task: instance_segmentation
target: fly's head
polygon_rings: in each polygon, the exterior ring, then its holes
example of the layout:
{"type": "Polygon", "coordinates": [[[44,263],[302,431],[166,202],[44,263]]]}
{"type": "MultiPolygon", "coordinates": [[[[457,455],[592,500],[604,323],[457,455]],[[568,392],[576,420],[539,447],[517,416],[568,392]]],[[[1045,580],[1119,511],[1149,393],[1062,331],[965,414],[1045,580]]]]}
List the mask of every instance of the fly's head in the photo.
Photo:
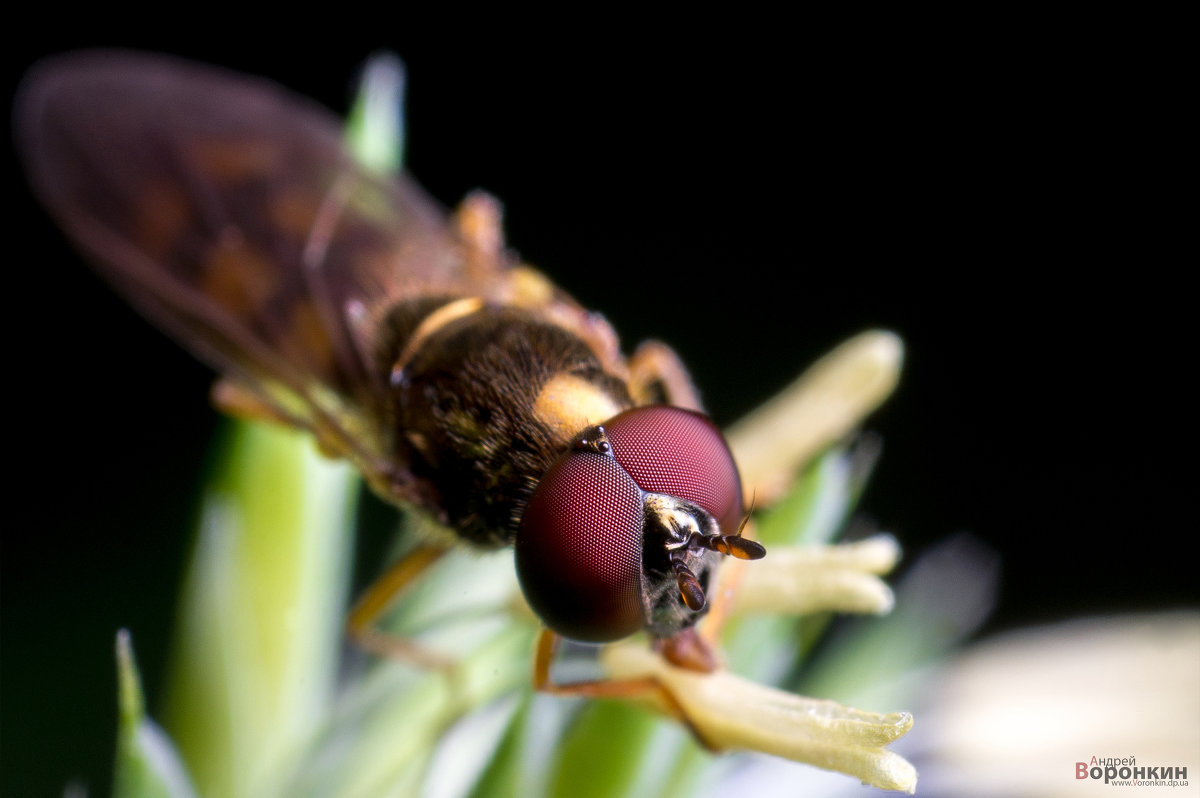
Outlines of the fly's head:
{"type": "Polygon", "coordinates": [[[524,510],[515,544],[517,572],[527,601],[550,629],[567,638],[590,642],[611,642],[643,629],[662,641],[686,632],[708,608],[707,593],[718,560],[725,555],[757,560],[766,553],[761,545],[740,536],[743,508],[741,482],[731,454],[719,430],[705,416],[676,407],[652,406],[632,409],[578,434],[571,447],[543,476],[524,510]]]}

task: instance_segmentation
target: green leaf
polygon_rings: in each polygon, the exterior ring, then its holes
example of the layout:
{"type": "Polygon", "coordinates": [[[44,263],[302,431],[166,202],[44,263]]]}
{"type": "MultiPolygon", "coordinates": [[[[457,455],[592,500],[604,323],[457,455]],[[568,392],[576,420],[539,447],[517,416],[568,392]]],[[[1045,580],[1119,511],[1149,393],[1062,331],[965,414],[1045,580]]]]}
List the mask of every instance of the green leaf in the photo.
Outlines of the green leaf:
{"type": "Polygon", "coordinates": [[[126,629],[117,633],[116,650],[118,681],[118,732],[113,793],[118,798],[192,798],[196,795],[180,757],[168,736],[145,715],[143,694],[130,636],[126,629]]]}
{"type": "Polygon", "coordinates": [[[398,173],[403,167],[405,138],[404,99],[406,77],[403,63],[392,53],[378,53],[371,58],[364,70],[359,90],[346,123],[346,142],[361,164],[370,170],[384,175],[398,173]]]}
{"type": "Polygon", "coordinates": [[[337,657],[340,651],[358,481],[345,464],[332,462],[315,453],[310,437],[265,424],[234,424],[227,427],[215,476],[204,497],[200,527],[183,594],[168,708],[168,723],[204,795],[255,797],[276,794],[322,725],[333,696],[337,657]]]}
{"type": "Polygon", "coordinates": [[[523,762],[527,750],[526,741],[529,734],[530,711],[533,701],[531,695],[525,693],[520,700],[491,758],[470,790],[465,794],[466,798],[523,798],[531,794],[529,785],[523,777],[523,762]]]}
{"type": "Polygon", "coordinates": [[[555,798],[619,798],[643,794],[637,791],[641,781],[651,775],[645,772],[647,758],[643,756],[660,721],[656,717],[639,708],[613,701],[599,700],[585,704],[559,747],[557,762],[553,766],[549,794],[555,798]]]}

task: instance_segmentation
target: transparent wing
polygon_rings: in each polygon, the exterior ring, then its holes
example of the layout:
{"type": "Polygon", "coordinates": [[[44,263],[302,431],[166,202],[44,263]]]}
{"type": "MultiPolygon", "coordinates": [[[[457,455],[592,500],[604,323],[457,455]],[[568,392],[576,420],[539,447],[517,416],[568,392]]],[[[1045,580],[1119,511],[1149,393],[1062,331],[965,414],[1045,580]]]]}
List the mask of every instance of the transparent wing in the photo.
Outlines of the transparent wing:
{"type": "MultiPolygon", "coordinates": [[[[102,51],[67,55],[41,63],[28,74],[17,101],[15,135],[34,190],[78,247],[137,308],[194,352],[298,426],[312,430],[326,444],[351,458],[373,480],[387,479],[403,495],[404,464],[393,462],[384,406],[386,339],[385,311],[395,303],[427,297],[486,292],[487,270],[465,267],[463,250],[440,210],[411,180],[385,180],[361,170],[344,151],[340,124],[333,115],[272,83],[164,57],[102,51]]],[[[493,275],[498,282],[505,264],[495,263],[493,275]]]]}

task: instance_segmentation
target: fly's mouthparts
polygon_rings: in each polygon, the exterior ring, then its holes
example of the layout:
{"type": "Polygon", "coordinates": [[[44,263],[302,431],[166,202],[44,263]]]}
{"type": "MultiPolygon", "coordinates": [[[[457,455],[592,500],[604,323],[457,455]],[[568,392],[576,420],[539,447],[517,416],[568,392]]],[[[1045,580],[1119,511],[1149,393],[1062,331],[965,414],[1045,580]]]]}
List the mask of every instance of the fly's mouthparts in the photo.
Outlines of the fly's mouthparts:
{"type": "Polygon", "coordinates": [[[682,554],[676,552],[671,555],[670,563],[675,573],[681,597],[688,609],[694,612],[699,612],[706,607],[706,597],[704,591],[697,578],[687,565],[682,554]]]}

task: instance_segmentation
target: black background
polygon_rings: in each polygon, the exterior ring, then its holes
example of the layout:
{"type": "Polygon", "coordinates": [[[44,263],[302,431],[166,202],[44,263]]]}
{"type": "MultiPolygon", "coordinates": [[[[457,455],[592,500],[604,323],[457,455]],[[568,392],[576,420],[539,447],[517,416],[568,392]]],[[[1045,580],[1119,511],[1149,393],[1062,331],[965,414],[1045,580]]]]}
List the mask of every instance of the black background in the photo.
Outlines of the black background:
{"type": "MultiPolygon", "coordinates": [[[[483,186],[506,202],[508,239],[529,260],[615,324],[627,348],[651,335],[671,342],[688,362],[716,420],[727,424],[772,394],[836,341],[877,325],[900,332],[909,347],[903,385],[870,425],[884,435],[885,453],[863,506],[913,552],[966,529],[1003,553],[1002,602],[987,631],[1078,615],[1196,604],[1195,578],[1179,543],[1196,530],[1179,465],[1194,412],[1182,377],[1195,369],[1192,290],[1179,275],[1187,262],[1172,247],[1183,217],[1175,196],[1177,106],[1159,86],[1171,53],[1129,49],[1134,39],[1094,40],[1071,23],[996,28],[972,20],[944,36],[914,20],[799,24],[784,31],[766,19],[746,30],[642,30],[633,20],[606,26],[548,20],[512,30],[465,19],[426,24],[397,14],[394,37],[370,19],[346,29],[234,40],[236,21],[204,38],[102,25],[86,35],[31,33],[10,50],[9,92],[26,66],[42,54],[96,44],[165,50],[271,77],[342,112],[359,65],[375,48],[392,48],[409,64],[409,168],[430,193],[447,205],[483,186]]],[[[8,484],[2,553],[3,794],[51,794],[76,775],[104,794],[113,738],[112,644],[117,627],[130,627],[154,699],[200,481],[217,421],[205,398],[211,374],[133,314],[74,255],[30,198],[9,147],[10,218],[4,320],[8,484]]]]}

